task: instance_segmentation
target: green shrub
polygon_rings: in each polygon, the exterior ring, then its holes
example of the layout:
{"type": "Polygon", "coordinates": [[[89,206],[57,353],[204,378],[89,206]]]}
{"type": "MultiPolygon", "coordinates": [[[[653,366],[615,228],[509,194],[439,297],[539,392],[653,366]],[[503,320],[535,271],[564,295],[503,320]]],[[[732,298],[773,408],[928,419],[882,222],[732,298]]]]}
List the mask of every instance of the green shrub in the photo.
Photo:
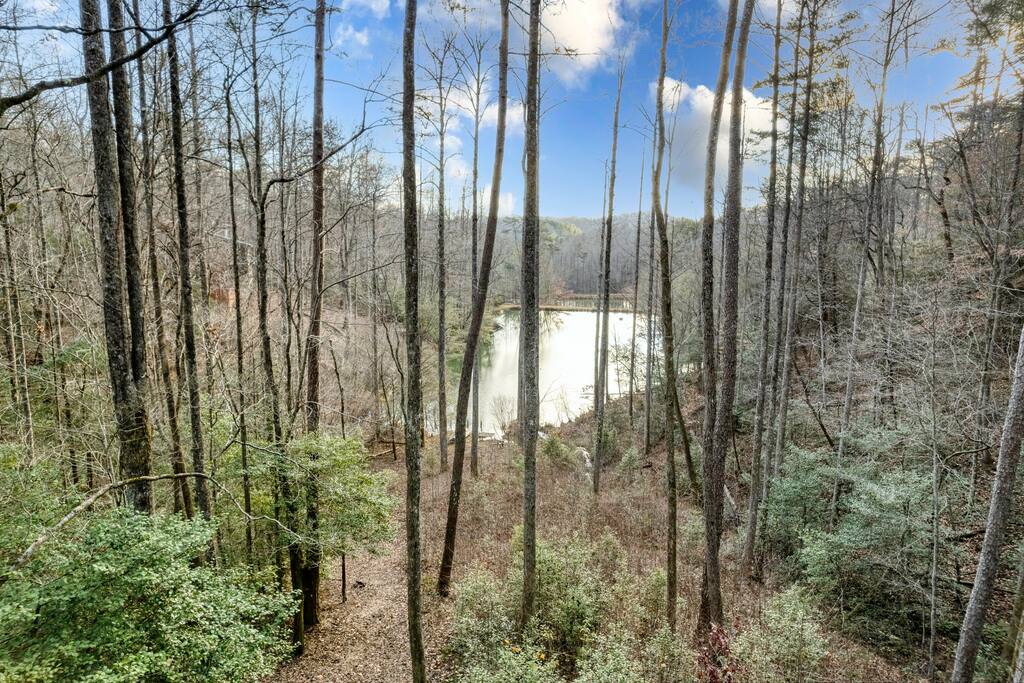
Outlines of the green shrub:
{"type": "Polygon", "coordinates": [[[541,456],[554,466],[562,468],[569,468],[575,465],[572,455],[572,451],[565,443],[560,440],[558,436],[552,434],[543,439],[541,443],[541,456]]]}
{"type": "Polygon", "coordinates": [[[693,672],[694,666],[693,654],[686,647],[679,635],[671,631],[665,624],[645,640],[641,661],[643,680],[647,683],[688,683],[694,680],[693,672]]]}
{"type": "Polygon", "coordinates": [[[533,648],[526,648],[515,645],[507,645],[499,648],[486,664],[474,664],[459,679],[464,683],[562,683],[554,662],[548,660],[543,651],[533,648]]]}
{"type": "Polygon", "coordinates": [[[459,664],[473,663],[479,667],[496,666],[498,653],[510,646],[526,649],[533,648],[544,653],[545,661],[556,661],[563,671],[572,672],[583,648],[594,636],[610,604],[601,577],[601,558],[617,569],[621,564],[614,554],[609,541],[602,543],[603,552],[599,553],[579,539],[553,545],[538,540],[536,561],[537,589],[534,615],[523,637],[516,633],[522,581],[522,549],[521,530],[517,530],[513,543],[514,551],[507,578],[500,582],[488,574],[474,573],[456,586],[456,604],[453,630],[449,643],[449,650],[459,664]]]}
{"type": "MultiPolygon", "coordinates": [[[[536,557],[537,591],[532,628],[538,635],[538,641],[546,650],[559,657],[570,670],[584,644],[594,634],[608,605],[608,599],[596,568],[594,556],[590,547],[580,539],[554,545],[538,540],[536,557]]],[[[517,547],[514,553],[508,585],[518,587],[522,585],[522,561],[521,536],[517,533],[517,547]]]]}
{"type": "Polygon", "coordinates": [[[476,571],[469,574],[457,587],[452,629],[448,644],[448,651],[460,665],[471,663],[481,666],[494,663],[501,649],[515,639],[515,623],[512,606],[507,603],[508,597],[505,587],[489,573],[476,571]]]}
{"type": "Polygon", "coordinates": [[[615,623],[643,640],[652,635],[665,625],[666,617],[667,576],[664,569],[659,568],[644,576],[635,576],[624,569],[617,579],[613,587],[616,604],[614,612],[615,623]]]}
{"type": "Polygon", "coordinates": [[[624,452],[617,465],[619,472],[631,480],[635,476],[638,471],[640,466],[638,449],[631,444],[624,452]]]}
{"type": "Polygon", "coordinates": [[[394,534],[389,520],[397,500],[388,492],[386,474],[372,471],[369,466],[368,456],[361,441],[321,433],[307,436],[290,443],[287,449],[295,480],[302,484],[296,492],[301,506],[305,506],[306,484],[311,480],[315,481],[320,501],[319,528],[319,541],[325,554],[351,553],[357,550],[374,551],[394,534]]]}
{"type": "Polygon", "coordinates": [[[143,680],[159,682],[256,681],[272,671],[290,650],[284,623],[294,606],[291,596],[263,590],[245,576],[226,569],[195,565],[212,540],[213,526],[200,521],[189,522],[173,516],[149,516],[117,508],[91,517],[87,522],[50,540],[23,569],[5,575],[0,591],[0,682],[101,681],[130,683],[143,680]]]}
{"type": "Polygon", "coordinates": [[[643,683],[644,679],[640,664],[633,659],[632,653],[636,648],[636,644],[630,634],[622,632],[614,632],[609,634],[599,636],[580,661],[576,683],[643,683]]]}
{"type": "Polygon", "coordinates": [[[798,587],[792,587],[774,596],[768,601],[760,622],[744,631],[732,641],[732,653],[739,663],[749,683],[786,683],[792,681],[818,681],[822,661],[827,653],[827,643],[820,626],[820,618],[805,592],[798,587]]]}

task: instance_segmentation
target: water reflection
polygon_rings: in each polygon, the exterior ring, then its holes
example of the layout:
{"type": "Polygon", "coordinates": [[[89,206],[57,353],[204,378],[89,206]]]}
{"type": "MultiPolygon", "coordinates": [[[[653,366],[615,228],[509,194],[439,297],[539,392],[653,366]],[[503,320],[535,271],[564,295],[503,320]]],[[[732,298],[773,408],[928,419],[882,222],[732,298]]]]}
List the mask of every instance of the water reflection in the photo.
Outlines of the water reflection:
{"type": "MultiPolygon", "coordinates": [[[[593,311],[542,311],[540,341],[540,419],[542,424],[561,424],[592,408],[595,359],[595,328],[597,314],[593,311]]],[[[496,329],[483,348],[480,372],[480,420],[482,432],[501,435],[503,425],[512,421],[516,414],[520,325],[518,309],[502,311],[496,322],[496,329]]],[[[609,313],[609,393],[614,396],[627,392],[629,385],[629,352],[633,321],[633,313],[609,313]]],[[[637,337],[636,384],[638,389],[642,387],[645,318],[641,315],[637,320],[637,337]]]]}

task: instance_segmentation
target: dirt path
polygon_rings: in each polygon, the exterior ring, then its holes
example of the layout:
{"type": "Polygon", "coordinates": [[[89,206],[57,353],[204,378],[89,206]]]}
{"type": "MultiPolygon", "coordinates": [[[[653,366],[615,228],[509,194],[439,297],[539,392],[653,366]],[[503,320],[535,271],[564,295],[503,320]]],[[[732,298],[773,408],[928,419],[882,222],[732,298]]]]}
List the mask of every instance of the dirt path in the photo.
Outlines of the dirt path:
{"type": "MultiPolygon", "coordinates": [[[[406,603],[404,501],[393,512],[394,539],[375,556],[363,553],[347,559],[347,600],[342,603],[341,562],[335,560],[322,580],[321,623],[307,634],[305,655],[283,667],[267,680],[289,683],[337,681],[347,683],[389,683],[410,679],[407,632],[406,603]]],[[[445,627],[449,622],[450,602],[438,599],[428,590],[424,590],[424,608],[425,636],[431,680],[442,679],[441,662],[438,652],[444,641],[445,627]]],[[[396,473],[390,490],[401,500],[404,493],[404,470],[400,467],[384,466],[396,473]]],[[[428,581],[425,570],[424,586],[428,581]]]]}

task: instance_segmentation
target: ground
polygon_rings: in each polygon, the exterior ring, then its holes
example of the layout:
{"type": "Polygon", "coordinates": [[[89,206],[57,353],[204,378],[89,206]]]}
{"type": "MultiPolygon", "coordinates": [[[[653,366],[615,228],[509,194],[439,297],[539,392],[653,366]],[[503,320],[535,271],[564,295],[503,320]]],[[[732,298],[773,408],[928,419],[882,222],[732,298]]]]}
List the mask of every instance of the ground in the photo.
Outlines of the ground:
{"type": "MultiPolygon", "coordinates": [[[[322,623],[307,634],[306,655],[282,667],[270,680],[291,683],[314,681],[344,681],[348,683],[387,683],[410,680],[406,631],[404,505],[394,512],[395,538],[375,556],[361,555],[347,559],[347,602],[341,601],[340,562],[331,564],[324,579],[322,623]]],[[[631,567],[645,573],[663,565],[664,489],[658,453],[628,476],[610,469],[602,478],[603,494],[595,507],[583,469],[539,462],[538,503],[539,534],[544,538],[562,538],[574,535],[596,536],[609,529],[622,543],[631,567]]],[[[521,469],[515,447],[486,442],[481,448],[481,478],[475,479],[466,472],[456,556],[455,585],[474,566],[501,573],[508,566],[510,540],[521,511],[521,469]]],[[[424,448],[424,476],[422,490],[424,628],[430,681],[442,681],[451,673],[445,666],[444,649],[454,601],[439,598],[434,590],[442,545],[449,478],[437,465],[437,443],[424,448]]],[[[679,523],[680,633],[692,633],[699,599],[704,526],[697,510],[682,496],[679,523]]],[[[759,614],[773,587],[747,582],[736,569],[739,547],[736,533],[728,532],[723,540],[723,585],[728,623],[741,623],[759,614]]],[[[829,672],[836,682],[915,681],[857,644],[832,634],[829,672]]],[[[373,467],[392,472],[391,489],[400,500],[404,495],[404,465],[387,454],[376,458],[373,467]]],[[[572,440],[573,430],[567,428],[562,436],[572,440]]]]}

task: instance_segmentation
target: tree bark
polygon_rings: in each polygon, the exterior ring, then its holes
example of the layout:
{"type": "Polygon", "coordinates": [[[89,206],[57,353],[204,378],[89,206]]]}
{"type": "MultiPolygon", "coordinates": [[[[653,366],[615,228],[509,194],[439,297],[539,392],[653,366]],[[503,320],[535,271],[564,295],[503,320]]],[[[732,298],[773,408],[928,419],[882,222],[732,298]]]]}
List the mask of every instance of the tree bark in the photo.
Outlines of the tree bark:
{"type": "MultiPolygon", "coordinates": [[[[743,110],[745,59],[755,0],[745,0],[737,37],[731,101],[729,140],[729,160],[723,228],[721,331],[722,348],[721,365],[722,372],[718,398],[713,451],[704,453],[704,509],[706,550],[697,631],[705,635],[713,625],[721,625],[723,615],[719,553],[721,537],[725,486],[725,462],[734,422],[733,409],[736,389],[739,266],[741,203],[743,110]]],[[[706,393],[715,388],[706,387],[706,393]]]]}
{"type": "Polygon", "coordinates": [[[1022,328],[1009,399],[999,449],[984,540],[977,564],[975,579],[961,629],[950,683],[969,683],[973,678],[976,658],[981,642],[986,615],[995,585],[1003,538],[1012,509],[1012,500],[1024,429],[1024,328],[1022,328]]]}
{"type": "MultiPolygon", "coordinates": [[[[155,329],[157,362],[160,374],[160,382],[167,413],[167,426],[171,443],[170,457],[173,471],[176,475],[182,475],[186,472],[178,421],[178,406],[167,358],[167,346],[164,324],[163,298],[159,275],[156,244],[154,194],[152,184],[154,165],[145,72],[145,60],[140,60],[137,70],[139,87],[140,130],[142,151],[142,177],[148,247],[147,254],[151,294],[154,312],[153,325],[155,329]]],[[[191,488],[186,477],[179,476],[173,481],[187,520],[194,516],[191,488]]],[[[136,50],[141,44],[141,31],[136,27],[135,36],[136,50]]],[[[138,0],[133,0],[133,14],[139,17],[138,0]]]]}
{"type": "MultiPolygon", "coordinates": [[[[113,131],[106,79],[96,79],[88,82],[87,95],[91,127],[100,251],[103,321],[113,402],[120,446],[122,471],[141,472],[136,476],[148,476],[150,444],[148,416],[143,399],[132,380],[127,344],[122,292],[124,286],[119,255],[118,222],[118,189],[113,154],[113,131]]],[[[106,62],[101,30],[100,11],[97,0],[80,0],[80,8],[85,69],[90,72],[102,67],[106,62]]],[[[134,488],[128,499],[136,509],[148,512],[152,508],[151,488],[134,488]]]]}
{"type": "Polygon", "coordinates": [[[625,73],[625,64],[623,60],[619,66],[616,97],[613,118],[612,141],[608,187],[608,201],[603,245],[602,284],[600,295],[601,336],[600,340],[598,386],[594,392],[598,397],[597,405],[592,485],[595,496],[599,494],[601,468],[604,461],[604,450],[606,442],[604,431],[609,355],[609,342],[608,335],[610,299],[611,251],[614,211],[614,195],[616,176],[617,148],[622,85],[625,73]]]}
{"type": "MultiPolygon", "coordinates": [[[[310,287],[310,318],[306,343],[306,430],[308,434],[317,434],[320,426],[320,345],[324,272],[323,253],[324,229],[324,153],[323,130],[324,63],[324,37],[326,14],[326,0],[317,0],[315,14],[314,83],[312,135],[312,275],[310,287]]],[[[304,605],[303,614],[306,628],[319,623],[320,552],[319,543],[319,492],[315,463],[318,454],[314,448],[310,453],[312,473],[307,477],[306,494],[306,519],[312,541],[304,555],[302,584],[304,605]]]]}
{"type": "Polygon", "coordinates": [[[246,416],[245,370],[243,348],[244,329],[241,305],[242,294],[241,290],[238,227],[235,199],[233,127],[233,111],[230,82],[227,80],[225,87],[228,192],[231,233],[232,279],[234,291],[235,340],[234,347],[237,379],[238,423],[239,440],[242,474],[244,510],[247,516],[245,533],[246,537],[246,560],[249,565],[253,560],[253,531],[251,519],[251,486],[248,453],[248,427],[246,416]]]}
{"type": "Polygon", "coordinates": [[[523,410],[521,417],[524,471],[523,476],[523,583],[520,624],[523,629],[534,614],[537,586],[536,563],[536,453],[539,425],[539,267],[540,231],[539,194],[540,40],[541,0],[530,0],[528,55],[527,59],[524,151],[525,161],[524,214],[522,257],[521,356],[520,384],[523,396],[523,410]]]}
{"type": "Polygon", "coordinates": [[[669,259],[669,245],[667,223],[660,196],[662,170],[665,142],[664,101],[664,86],[666,67],[666,55],[669,27],[668,0],[663,0],[662,13],[662,35],[656,103],[656,148],[654,169],[652,173],[652,209],[658,229],[661,290],[661,324],[663,337],[664,369],[664,397],[665,419],[667,518],[666,539],[666,565],[667,583],[666,618],[670,628],[674,631],[676,626],[677,586],[677,490],[674,449],[674,402],[676,398],[676,382],[674,361],[671,283],[671,269],[669,259]]]}
{"type": "Polygon", "coordinates": [[[771,323],[771,303],[772,295],[777,194],[779,86],[782,19],[783,1],[777,0],[773,41],[772,100],[772,112],[769,175],[766,202],[767,206],[764,265],[764,290],[762,294],[761,323],[761,333],[759,338],[757,380],[755,404],[755,423],[753,437],[750,492],[749,496],[747,528],[744,537],[741,565],[742,572],[749,576],[752,570],[762,492],[762,453],[765,419],[765,400],[767,389],[767,370],[771,323]]]}
{"type": "Polygon", "coordinates": [[[421,358],[418,307],[419,266],[415,154],[415,38],[417,11],[417,0],[406,0],[403,42],[402,132],[403,136],[403,189],[405,284],[406,388],[405,392],[406,526],[407,559],[406,564],[408,630],[413,683],[426,683],[425,657],[422,633],[420,521],[420,426],[422,415],[420,378],[421,374],[421,358]]]}
{"type": "Polygon", "coordinates": [[[497,224],[505,140],[507,103],[509,0],[501,0],[502,27],[499,49],[497,120],[494,161],[487,219],[485,229],[478,284],[474,297],[472,314],[464,348],[456,406],[452,468],[443,551],[438,582],[438,593],[443,596],[448,595],[454,558],[466,440],[466,428],[471,376],[474,372],[473,360],[476,356],[490,281],[497,224]]]}

